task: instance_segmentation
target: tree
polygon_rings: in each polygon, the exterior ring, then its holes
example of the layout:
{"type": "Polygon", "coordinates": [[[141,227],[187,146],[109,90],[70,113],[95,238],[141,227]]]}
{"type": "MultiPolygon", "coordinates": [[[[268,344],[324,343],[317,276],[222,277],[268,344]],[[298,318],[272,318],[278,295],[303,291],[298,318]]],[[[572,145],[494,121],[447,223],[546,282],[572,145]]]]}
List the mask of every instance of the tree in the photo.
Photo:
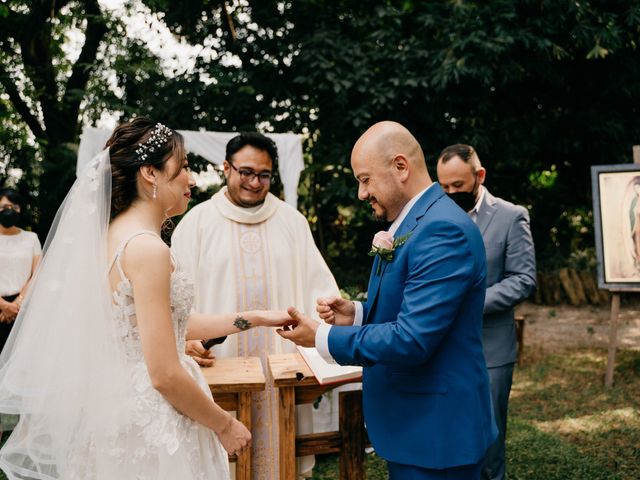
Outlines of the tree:
{"type": "MultiPolygon", "coordinates": [[[[369,264],[366,254],[375,225],[368,221],[368,208],[355,199],[355,185],[349,166],[349,152],[354,142],[369,124],[382,119],[398,120],[414,132],[426,150],[429,169],[435,175],[435,160],[442,147],[454,143],[474,144],[489,171],[488,186],[494,193],[530,207],[539,261],[551,269],[559,259],[564,263],[572,252],[592,246],[589,165],[630,161],[630,146],[640,137],[638,110],[640,103],[640,67],[637,39],[640,32],[640,3],[636,0],[574,2],[529,0],[454,1],[450,2],[314,0],[242,2],[227,11],[229,17],[208,14],[216,2],[185,0],[183,9],[168,9],[169,0],[145,2],[165,11],[167,25],[194,43],[217,42],[219,58],[231,54],[240,61],[224,69],[216,62],[198,64],[198,72],[227,72],[228,82],[202,89],[203,96],[229,103],[240,97],[244,110],[236,116],[278,131],[308,132],[306,168],[301,200],[321,247],[337,271],[342,284],[361,283],[369,264]],[[233,36],[225,24],[233,23],[233,36]]],[[[198,121],[205,126],[217,124],[205,115],[198,121]]],[[[231,127],[239,124],[226,117],[231,127]]]]}
{"type": "Polygon", "coordinates": [[[166,75],[145,44],[122,37],[117,25],[102,12],[92,17],[94,2],[63,1],[26,3],[13,0],[0,6],[1,84],[7,94],[14,89],[5,108],[13,118],[22,117],[43,147],[42,196],[55,208],[60,198],[49,198],[47,183],[73,171],[51,148],[74,140],[79,128],[77,104],[85,118],[95,119],[105,110],[121,112],[123,118],[142,113],[181,129],[292,131],[305,134],[306,167],[300,189],[300,206],[310,220],[318,243],[343,284],[363,284],[371,260],[366,256],[374,230],[386,227],[369,222],[369,208],[355,197],[356,186],[349,164],[350,149],[360,134],[373,122],[384,119],[398,120],[414,132],[425,149],[429,170],[435,175],[435,160],[442,147],[454,143],[474,144],[489,172],[487,185],[494,193],[530,207],[539,262],[551,266],[592,245],[589,165],[630,161],[630,146],[640,138],[640,65],[637,39],[640,35],[640,1],[511,0],[426,2],[406,0],[365,1],[341,0],[260,0],[142,0],[178,36],[195,45],[209,45],[216,50],[208,57],[200,57],[192,70],[166,75]],[[106,24],[110,30],[101,37],[103,44],[120,43],[96,62],[81,54],[82,61],[70,63],[61,52],[61,32],[73,24],[85,32],[87,53],[90,27],[98,31],[106,24]],[[28,34],[21,34],[13,19],[28,20],[38,54],[31,61],[23,60],[22,45],[30,46],[28,34]],[[116,95],[102,78],[113,68],[120,94],[116,95]],[[75,71],[90,72],[83,86],[69,87],[75,71]],[[64,118],[69,131],[59,135],[56,118],[64,118]],[[47,65],[35,79],[30,64],[47,65]],[[87,107],[72,102],[84,97],[87,107]],[[58,90],[51,88],[52,71],[58,90]],[[47,116],[40,102],[49,103],[47,116]]]}
{"type": "Polygon", "coordinates": [[[63,195],[68,189],[73,178],[75,155],[67,145],[76,141],[80,126],[79,114],[84,94],[92,72],[100,44],[108,30],[97,0],[76,1],[66,0],[49,1],[45,0],[34,0],[30,2],[10,1],[0,7],[0,83],[11,104],[13,110],[27,126],[43,152],[42,171],[38,186],[39,226],[48,228],[63,195]],[[65,32],[72,25],[82,30],[85,40],[77,60],[71,64],[61,49],[65,32]]]}

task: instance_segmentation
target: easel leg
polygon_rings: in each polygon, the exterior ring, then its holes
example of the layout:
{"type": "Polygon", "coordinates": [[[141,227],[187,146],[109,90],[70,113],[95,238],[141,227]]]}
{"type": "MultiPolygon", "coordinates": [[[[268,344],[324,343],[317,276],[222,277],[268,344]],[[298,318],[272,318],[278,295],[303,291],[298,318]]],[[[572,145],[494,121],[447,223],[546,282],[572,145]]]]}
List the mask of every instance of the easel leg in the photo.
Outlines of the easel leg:
{"type": "Polygon", "coordinates": [[[618,320],[620,305],[620,293],[612,293],[611,300],[610,327],[610,331],[608,353],[605,377],[605,388],[611,388],[613,384],[613,377],[615,365],[615,358],[617,346],[617,340],[618,320]]]}
{"type": "Polygon", "coordinates": [[[341,438],[340,455],[340,480],[364,480],[364,459],[365,439],[364,420],[362,406],[362,391],[357,390],[355,391],[339,392],[339,430],[341,438]]]}

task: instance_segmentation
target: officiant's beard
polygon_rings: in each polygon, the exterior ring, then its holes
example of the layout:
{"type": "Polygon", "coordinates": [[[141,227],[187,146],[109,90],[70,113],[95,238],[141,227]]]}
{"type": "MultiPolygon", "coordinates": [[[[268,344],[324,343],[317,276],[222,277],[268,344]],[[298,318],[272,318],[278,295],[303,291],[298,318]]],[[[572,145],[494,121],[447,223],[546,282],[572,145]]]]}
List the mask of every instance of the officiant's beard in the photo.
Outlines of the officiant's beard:
{"type": "Polygon", "coordinates": [[[263,204],[265,200],[263,198],[262,200],[253,202],[247,202],[240,200],[237,201],[237,205],[243,208],[250,208],[257,207],[263,204]]]}

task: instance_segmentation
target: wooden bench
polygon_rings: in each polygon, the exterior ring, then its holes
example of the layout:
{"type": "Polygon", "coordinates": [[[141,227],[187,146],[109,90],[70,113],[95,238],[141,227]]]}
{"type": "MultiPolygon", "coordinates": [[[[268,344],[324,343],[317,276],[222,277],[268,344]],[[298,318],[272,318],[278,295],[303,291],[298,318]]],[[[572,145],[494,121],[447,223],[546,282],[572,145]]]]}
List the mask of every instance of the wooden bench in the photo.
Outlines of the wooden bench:
{"type": "Polygon", "coordinates": [[[296,436],[296,414],[295,405],[312,403],[322,394],[340,385],[360,382],[359,378],[328,385],[319,385],[306,363],[298,353],[292,354],[275,354],[268,357],[269,367],[274,380],[274,385],[279,389],[280,480],[289,480],[297,478],[296,465],[296,457],[317,454],[339,453],[340,473],[340,480],[364,480],[364,450],[368,440],[365,432],[362,405],[362,390],[345,391],[339,394],[339,431],[309,434],[296,436]]]}
{"type": "MultiPolygon", "coordinates": [[[[250,430],[252,425],[251,410],[251,396],[252,392],[264,390],[266,382],[260,358],[256,357],[233,357],[229,358],[217,358],[214,366],[201,369],[216,402],[227,411],[236,411],[238,419],[250,430]]],[[[236,457],[229,455],[229,460],[236,463],[236,480],[251,480],[251,452],[249,447],[236,457]]]]}

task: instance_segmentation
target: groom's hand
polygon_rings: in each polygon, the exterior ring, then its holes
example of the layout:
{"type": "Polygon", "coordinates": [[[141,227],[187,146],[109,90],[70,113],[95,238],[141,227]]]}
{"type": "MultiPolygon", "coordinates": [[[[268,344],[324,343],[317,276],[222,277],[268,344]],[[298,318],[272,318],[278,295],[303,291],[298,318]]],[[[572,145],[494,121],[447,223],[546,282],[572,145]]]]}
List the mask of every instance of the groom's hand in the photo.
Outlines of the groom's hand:
{"type": "Polygon", "coordinates": [[[319,298],[318,297],[316,309],[321,319],[323,319],[326,323],[334,325],[353,325],[355,317],[355,306],[353,302],[338,296],[319,298]]]}
{"type": "Polygon", "coordinates": [[[287,311],[296,324],[292,328],[278,329],[277,332],[281,337],[292,341],[299,346],[308,347],[315,347],[315,336],[319,323],[312,319],[303,315],[294,307],[289,307],[287,311]]]}

